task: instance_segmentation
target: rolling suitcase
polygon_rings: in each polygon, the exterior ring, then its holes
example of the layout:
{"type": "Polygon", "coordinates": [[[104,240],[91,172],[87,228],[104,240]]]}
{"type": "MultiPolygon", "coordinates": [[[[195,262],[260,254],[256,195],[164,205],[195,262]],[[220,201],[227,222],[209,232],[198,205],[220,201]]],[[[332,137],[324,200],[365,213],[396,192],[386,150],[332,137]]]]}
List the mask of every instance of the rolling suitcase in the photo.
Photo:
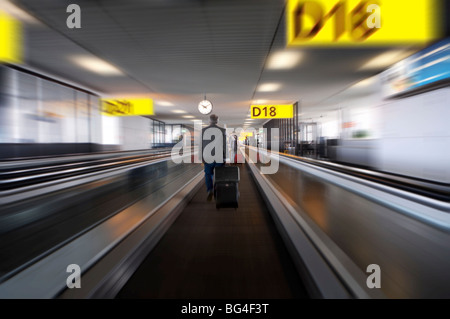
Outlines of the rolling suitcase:
{"type": "Polygon", "coordinates": [[[225,166],[221,167],[216,167],[214,173],[214,194],[216,202],[216,208],[238,208],[238,204],[239,194],[238,184],[240,179],[239,171],[239,167],[235,166],[225,166]]]}

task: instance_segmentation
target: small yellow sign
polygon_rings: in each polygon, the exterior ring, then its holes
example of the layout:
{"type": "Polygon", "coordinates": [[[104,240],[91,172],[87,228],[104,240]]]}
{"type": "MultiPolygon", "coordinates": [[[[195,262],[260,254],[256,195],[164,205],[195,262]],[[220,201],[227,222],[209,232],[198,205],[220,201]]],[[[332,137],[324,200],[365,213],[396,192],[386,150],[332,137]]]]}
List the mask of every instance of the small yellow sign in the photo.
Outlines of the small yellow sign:
{"type": "Polygon", "coordinates": [[[293,105],[251,105],[251,118],[256,119],[280,119],[293,118],[293,105]]]}
{"type": "Polygon", "coordinates": [[[438,38],[441,25],[441,2],[436,0],[321,0],[288,0],[286,15],[287,45],[288,47],[301,46],[325,46],[398,45],[425,44],[438,38]]]}
{"type": "Polygon", "coordinates": [[[23,50],[22,27],[20,22],[7,14],[1,11],[0,12],[0,63],[22,63],[23,55],[23,50]]]}
{"type": "Polygon", "coordinates": [[[153,103],[153,99],[102,99],[102,114],[110,116],[127,116],[150,115],[154,115],[153,103]]]}
{"type": "Polygon", "coordinates": [[[239,141],[246,141],[244,140],[248,137],[253,137],[253,132],[241,132],[239,139],[239,141]]]}

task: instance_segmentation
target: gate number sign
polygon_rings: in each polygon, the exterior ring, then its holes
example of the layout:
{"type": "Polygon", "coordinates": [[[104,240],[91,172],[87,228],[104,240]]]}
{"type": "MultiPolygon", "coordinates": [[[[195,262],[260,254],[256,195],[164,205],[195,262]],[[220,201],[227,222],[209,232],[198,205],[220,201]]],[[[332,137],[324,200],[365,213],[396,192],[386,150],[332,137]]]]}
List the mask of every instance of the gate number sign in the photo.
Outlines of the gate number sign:
{"type": "Polygon", "coordinates": [[[293,105],[251,105],[251,118],[256,119],[282,119],[293,118],[293,105]]]}

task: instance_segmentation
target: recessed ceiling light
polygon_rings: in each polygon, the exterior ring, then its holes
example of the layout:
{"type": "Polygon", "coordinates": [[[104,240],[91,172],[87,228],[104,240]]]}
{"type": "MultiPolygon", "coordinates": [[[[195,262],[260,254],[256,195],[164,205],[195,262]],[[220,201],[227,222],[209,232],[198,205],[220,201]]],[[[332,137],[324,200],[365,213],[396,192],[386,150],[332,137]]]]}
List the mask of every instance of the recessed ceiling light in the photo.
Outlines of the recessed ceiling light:
{"type": "Polygon", "coordinates": [[[111,64],[98,58],[89,56],[74,56],[70,58],[73,62],[82,67],[90,71],[100,74],[110,76],[115,76],[123,74],[118,68],[111,64]]]}
{"type": "Polygon", "coordinates": [[[277,83],[267,83],[259,85],[258,90],[260,92],[272,92],[277,91],[281,88],[281,84],[277,83]]]}
{"type": "Polygon", "coordinates": [[[270,101],[267,100],[255,100],[253,103],[257,105],[261,105],[266,104],[270,101]]]}
{"type": "Polygon", "coordinates": [[[182,110],[172,110],[173,113],[182,114],[182,113],[186,113],[186,111],[182,110]]]}
{"type": "Polygon", "coordinates": [[[271,55],[268,61],[267,66],[268,69],[273,70],[291,69],[297,66],[300,62],[302,58],[302,54],[300,52],[286,51],[280,51],[271,55]]]}
{"type": "Polygon", "coordinates": [[[158,101],[157,104],[161,106],[174,106],[174,104],[170,102],[164,101],[158,101]]]}
{"type": "Polygon", "coordinates": [[[185,118],[190,119],[194,118],[194,116],[190,115],[185,115],[181,117],[185,118]]]}

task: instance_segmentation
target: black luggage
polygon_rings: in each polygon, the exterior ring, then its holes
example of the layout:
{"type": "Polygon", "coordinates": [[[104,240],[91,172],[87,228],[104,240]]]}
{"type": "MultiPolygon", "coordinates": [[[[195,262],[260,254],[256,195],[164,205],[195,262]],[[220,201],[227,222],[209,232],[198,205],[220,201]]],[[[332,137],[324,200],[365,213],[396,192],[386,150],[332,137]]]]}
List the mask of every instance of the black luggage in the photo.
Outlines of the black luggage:
{"type": "Polygon", "coordinates": [[[239,171],[239,167],[235,166],[225,166],[221,167],[216,167],[214,173],[214,194],[216,202],[216,208],[238,208],[238,204],[239,194],[238,185],[240,178],[239,171]]]}

